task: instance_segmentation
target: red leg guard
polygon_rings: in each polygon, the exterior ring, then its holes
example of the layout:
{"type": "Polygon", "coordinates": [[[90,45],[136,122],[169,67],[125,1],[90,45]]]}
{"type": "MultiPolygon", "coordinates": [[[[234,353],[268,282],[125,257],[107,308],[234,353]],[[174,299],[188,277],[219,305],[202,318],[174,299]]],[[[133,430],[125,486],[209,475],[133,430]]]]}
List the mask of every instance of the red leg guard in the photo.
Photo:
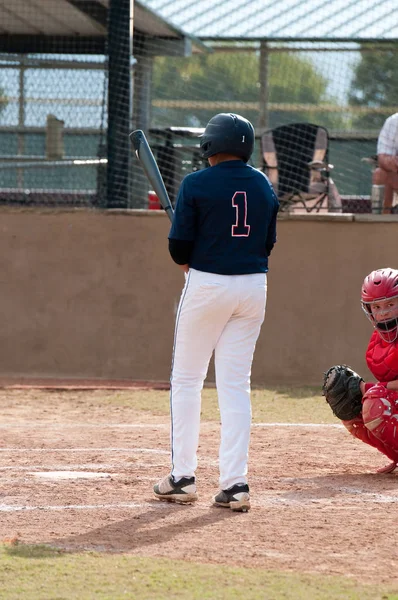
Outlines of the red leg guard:
{"type": "Polygon", "coordinates": [[[353,436],[367,444],[377,449],[395,463],[398,463],[398,448],[395,450],[386,445],[371,432],[366,426],[361,416],[358,417],[349,421],[342,421],[343,424],[353,436]]]}
{"type": "Polygon", "coordinates": [[[390,458],[398,463],[398,391],[387,390],[384,386],[378,384],[370,389],[363,397],[363,404],[362,415],[364,424],[366,428],[372,436],[381,442],[385,450],[381,450],[390,458]]]}

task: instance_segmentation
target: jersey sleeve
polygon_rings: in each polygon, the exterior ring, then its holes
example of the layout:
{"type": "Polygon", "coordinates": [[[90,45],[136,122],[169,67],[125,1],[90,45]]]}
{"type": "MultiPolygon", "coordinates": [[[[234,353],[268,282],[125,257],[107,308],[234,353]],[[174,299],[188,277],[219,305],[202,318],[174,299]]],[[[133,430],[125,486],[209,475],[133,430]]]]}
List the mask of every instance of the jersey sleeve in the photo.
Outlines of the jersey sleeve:
{"type": "Polygon", "coordinates": [[[269,225],[266,242],[266,247],[267,255],[269,256],[277,240],[276,228],[278,209],[279,211],[279,203],[273,190],[272,189],[272,193],[275,205],[273,214],[269,225]]]}
{"type": "Polygon", "coordinates": [[[394,155],[398,154],[398,118],[389,117],[385,122],[379,134],[377,148],[377,153],[380,154],[394,155]]]}
{"type": "Polygon", "coordinates": [[[189,176],[186,176],[181,183],[177,197],[175,208],[173,221],[168,238],[171,239],[191,241],[195,241],[196,223],[196,215],[195,204],[191,188],[193,188],[189,180],[189,176]]]}
{"type": "Polygon", "coordinates": [[[175,239],[171,238],[173,239],[169,239],[169,252],[174,262],[180,265],[184,265],[189,263],[192,253],[194,245],[194,241],[181,240],[175,239]]]}

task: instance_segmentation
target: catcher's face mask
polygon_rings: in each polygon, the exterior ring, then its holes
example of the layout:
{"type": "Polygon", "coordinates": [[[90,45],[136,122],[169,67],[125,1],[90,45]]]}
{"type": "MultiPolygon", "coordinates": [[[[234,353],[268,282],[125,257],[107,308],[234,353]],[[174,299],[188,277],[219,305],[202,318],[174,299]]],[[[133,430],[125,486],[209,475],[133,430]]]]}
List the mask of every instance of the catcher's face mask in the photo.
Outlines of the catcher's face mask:
{"type": "Polygon", "coordinates": [[[377,299],[367,303],[362,302],[362,307],[365,313],[377,331],[382,339],[390,343],[394,342],[398,337],[398,295],[390,298],[377,299]]]}
{"type": "Polygon", "coordinates": [[[364,280],[361,292],[361,305],[366,315],[377,330],[381,338],[389,343],[394,342],[398,337],[398,270],[390,268],[383,268],[371,272],[364,280]]]}

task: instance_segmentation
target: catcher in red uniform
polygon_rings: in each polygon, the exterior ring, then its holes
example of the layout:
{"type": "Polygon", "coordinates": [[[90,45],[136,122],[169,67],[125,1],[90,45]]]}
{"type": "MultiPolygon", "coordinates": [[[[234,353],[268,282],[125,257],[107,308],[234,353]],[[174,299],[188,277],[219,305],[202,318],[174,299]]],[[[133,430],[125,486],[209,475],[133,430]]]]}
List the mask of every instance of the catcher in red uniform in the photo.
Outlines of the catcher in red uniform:
{"type": "Polygon", "coordinates": [[[398,465],[398,270],[390,268],[383,268],[370,273],[363,282],[361,293],[361,303],[364,311],[374,328],[366,353],[367,366],[378,382],[366,383],[361,377],[346,365],[335,365],[324,374],[323,393],[334,414],[338,417],[353,436],[376,448],[390,459],[390,463],[376,472],[383,473],[392,473],[398,465]]]}

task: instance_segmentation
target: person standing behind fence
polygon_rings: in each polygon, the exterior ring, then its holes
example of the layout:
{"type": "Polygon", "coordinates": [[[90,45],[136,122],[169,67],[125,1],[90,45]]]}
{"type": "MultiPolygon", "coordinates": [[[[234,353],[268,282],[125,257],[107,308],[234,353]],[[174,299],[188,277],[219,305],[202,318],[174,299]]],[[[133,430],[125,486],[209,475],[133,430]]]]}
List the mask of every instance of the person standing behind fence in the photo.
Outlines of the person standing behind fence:
{"type": "Polygon", "coordinates": [[[169,235],[169,250],[172,258],[186,272],[186,280],[177,311],[172,364],[170,399],[171,407],[171,440],[172,462],[171,472],[153,487],[157,499],[189,504],[197,499],[195,476],[200,425],[201,393],[211,357],[215,353],[216,382],[221,420],[221,441],[219,451],[219,477],[220,491],[213,497],[213,504],[244,512],[250,508],[247,468],[251,420],[250,381],[253,355],[265,313],[267,290],[268,258],[276,241],[276,221],[279,204],[269,180],[263,173],[247,164],[253,152],[255,138],[253,125],[242,116],[230,113],[220,113],[210,120],[200,140],[201,156],[209,161],[210,167],[187,175],[181,184],[176,203],[174,219],[169,235]]]}
{"type": "Polygon", "coordinates": [[[394,193],[398,195],[398,112],[387,118],[378,136],[377,151],[377,159],[378,165],[373,174],[372,181],[373,185],[380,185],[384,186],[384,190],[383,213],[392,213],[394,193]]]}

